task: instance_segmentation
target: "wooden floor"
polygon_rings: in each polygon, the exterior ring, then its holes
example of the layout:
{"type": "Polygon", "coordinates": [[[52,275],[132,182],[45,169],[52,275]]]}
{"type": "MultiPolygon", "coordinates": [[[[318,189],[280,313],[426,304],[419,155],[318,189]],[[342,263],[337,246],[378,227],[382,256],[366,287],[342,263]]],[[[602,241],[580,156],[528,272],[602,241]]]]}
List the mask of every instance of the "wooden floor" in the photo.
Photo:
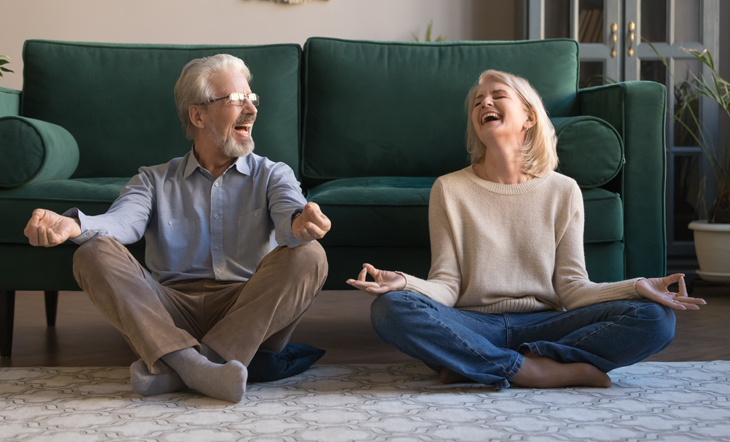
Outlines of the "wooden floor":
{"type": "MultiPolygon", "coordinates": [[[[61,292],[59,296],[58,316],[56,327],[45,327],[43,292],[17,292],[13,352],[13,357],[0,359],[0,367],[53,366],[123,366],[131,364],[136,358],[120,334],[106,322],[83,292],[61,292]]],[[[400,363],[414,360],[379,341],[372,330],[369,319],[369,307],[373,298],[366,294],[354,291],[326,291],[321,293],[295,332],[291,342],[303,342],[327,350],[327,354],[320,360],[321,364],[400,363]]],[[[649,358],[654,361],[685,361],[730,360],[730,288],[724,287],[697,287],[694,296],[704,297],[709,304],[698,311],[677,311],[676,337],[672,344],[660,353],[649,358]]]]}

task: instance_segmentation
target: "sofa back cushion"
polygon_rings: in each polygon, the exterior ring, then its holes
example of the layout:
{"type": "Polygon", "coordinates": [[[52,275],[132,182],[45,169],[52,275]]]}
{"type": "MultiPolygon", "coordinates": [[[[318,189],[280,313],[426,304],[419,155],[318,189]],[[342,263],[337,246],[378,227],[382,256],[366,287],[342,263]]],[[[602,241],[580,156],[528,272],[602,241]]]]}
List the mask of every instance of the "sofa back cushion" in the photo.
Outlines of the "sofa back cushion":
{"type": "Polygon", "coordinates": [[[578,65],[578,44],[566,39],[545,41],[418,43],[353,41],[325,38],[310,38],[305,45],[305,100],[303,144],[303,177],[314,180],[374,176],[438,176],[460,169],[468,164],[465,142],[466,119],[465,102],[467,92],[476,82],[480,73],[488,69],[502,70],[527,78],[541,95],[551,118],[573,115],[576,107],[578,65]]]}
{"type": "Polygon", "coordinates": [[[247,64],[253,75],[251,89],[262,97],[253,134],[256,144],[256,152],[273,160],[286,162],[297,172],[299,161],[299,103],[301,48],[295,44],[286,44],[258,46],[146,45],[81,43],[29,40],[24,45],[24,84],[20,115],[57,124],[68,130],[77,141],[80,154],[74,178],[99,177],[128,177],[136,174],[139,166],[159,164],[184,154],[191,149],[191,142],[185,139],[174,103],[173,90],[184,65],[192,59],[224,53],[239,57],[247,64]]]}

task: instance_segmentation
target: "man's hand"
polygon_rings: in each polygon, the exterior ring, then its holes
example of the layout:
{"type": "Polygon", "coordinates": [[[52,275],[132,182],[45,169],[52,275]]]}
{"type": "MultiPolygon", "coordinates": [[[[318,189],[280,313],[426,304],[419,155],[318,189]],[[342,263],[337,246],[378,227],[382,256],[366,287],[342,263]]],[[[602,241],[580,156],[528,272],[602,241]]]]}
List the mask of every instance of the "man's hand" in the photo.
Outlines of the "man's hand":
{"type": "Polygon", "coordinates": [[[298,241],[305,242],[320,239],[331,229],[331,221],[322,213],[317,203],[310,202],[305,205],[302,213],[296,218],[292,224],[292,230],[295,237],[298,241]]]}
{"type": "Polygon", "coordinates": [[[636,282],[635,287],[636,292],[642,297],[678,310],[698,310],[700,305],[706,304],[705,300],[698,298],[693,298],[688,296],[684,279],[685,274],[674,274],[663,278],[659,278],[643,279],[636,282]],[[668,290],[668,286],[679,281],[679,292],[675,293],[668,290]]]}
{"type": "Polygon", "coordinates": [[[24,231],[25,236],[29,238],[30,244],[34,246],[52,247],[62,243],[68,239],[78,237],[81,233],[79,221],[73,218],[62,216],[49,210],[41,209],[35,209],[24,231]]]}
{"type": "Polygon", "coordinates": [[[357,280],[349,279],[346,282],[351,285],[374,296],[378,296],[389,292],[402,290],[406,286],[406,281],[405,277],[398,273],[390,271],[380,270],[369,264],[365,263],[359,275],[357,280]],[[373,277],[375,282],[369,282],[365,280],[368,273],[373,277]]]}

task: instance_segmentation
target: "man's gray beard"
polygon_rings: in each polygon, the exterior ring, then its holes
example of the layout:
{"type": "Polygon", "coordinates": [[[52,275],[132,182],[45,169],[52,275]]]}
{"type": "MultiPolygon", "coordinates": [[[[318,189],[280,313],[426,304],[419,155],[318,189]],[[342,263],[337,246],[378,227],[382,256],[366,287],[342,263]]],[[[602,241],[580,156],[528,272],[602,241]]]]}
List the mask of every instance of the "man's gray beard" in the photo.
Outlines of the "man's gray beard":
{"type": "Polygon", "coordinates": [[[253,151],[255,146],[252,138],[250,137],[238,143],[234,137],[225,137],[218,132],[215,126],[211,126],[211,135],[215,143],[223,154],[230,158],[237,157],[245,157],[253,151]]]}

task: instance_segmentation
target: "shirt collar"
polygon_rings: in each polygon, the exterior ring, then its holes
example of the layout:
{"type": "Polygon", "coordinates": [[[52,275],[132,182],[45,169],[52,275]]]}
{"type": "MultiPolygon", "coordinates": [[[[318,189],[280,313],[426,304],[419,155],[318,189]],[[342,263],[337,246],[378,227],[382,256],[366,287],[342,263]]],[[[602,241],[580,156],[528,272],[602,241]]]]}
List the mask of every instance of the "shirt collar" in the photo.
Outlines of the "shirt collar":
{"type": "Polygon", "coordinates": [[[183,178],[186,178],[194,172],[199,166],[197,159],[194,154],[194,145],[190,152],[187,155],[187,162],[184,173],[183,178]]]}
{"type": "Polygon", "coordinates": [[[234,164],[236,168],[241,174],[246,175],[250,175],[250,167],[247,160],[251,155],[251,153],[250,153],[244,157],[238,157],[238,158],[234,164]]]}
{"type": "MultiPolygon", "coordinates": [[[[194,144],[190,152],[187,154],[188,158],[184,173],[183,178],[187,178],[189,176],[199,167],[203,169],[200,165],[194,153],[194,144]]],[[[252,154],[250,154],[244,157],[238,157],[232,166],[232,168],[234,165],[237,171],[244,175],[250,175],[250,167],[246,159],[252,154]]]]}

